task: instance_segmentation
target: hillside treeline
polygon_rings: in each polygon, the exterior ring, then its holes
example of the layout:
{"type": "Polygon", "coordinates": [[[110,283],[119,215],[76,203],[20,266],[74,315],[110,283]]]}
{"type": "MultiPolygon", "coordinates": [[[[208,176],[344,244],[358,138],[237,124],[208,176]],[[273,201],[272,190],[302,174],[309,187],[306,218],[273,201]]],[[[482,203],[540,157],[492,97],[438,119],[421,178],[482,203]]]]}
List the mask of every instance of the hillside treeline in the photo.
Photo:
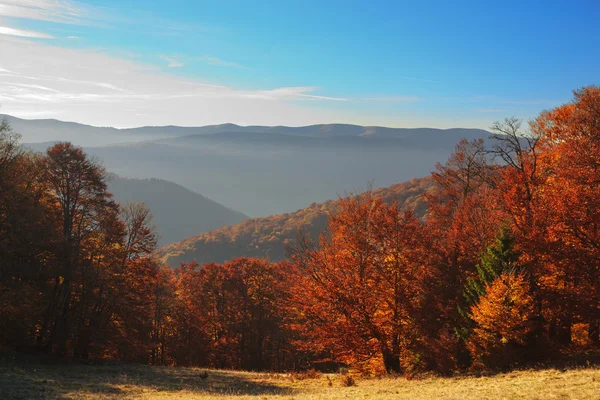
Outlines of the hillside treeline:
{"type": "Polygon", "coordinates": [[[482,140],[460,142],[451,158],[431,175],[436,188],[424,195],[428,209],[425,220],[393,203],[385,202],[371,191],[341,199],[329,216],[328,228],[317,241],[302,237],[290,248],[287,260],[277,263],[255,258],[238,258],[223,264],[184,264],[174,270],[160,266],[152,256],[156,243],[148,211],[142,204],[116,205],[107,191],[103,170],[77,147],[60,142],[41,156],[23,151],[7,125],[3,126],[0,152],[0,344],[4,351],[35,352],[62,359],[105,358],[163,364],[263,370],[286,370],[344,365],[368,372],[410,373],[427,370],[448,373],[462,369],[504,368],[573,355],[587,355],[600,349],[600,87],[587,87],[575,92],[573,102],[539,114],[526,131],[514,117],[494,125],[494,142],[487,147],[482,140]]]}
{"type": "MultiPolygon", "coordinates": [[[[281,261],[287,258],[286,249],[296,241],[300,232],[307,235],[315,241],[327,227],[329,214],[336,210],[338,200],[330,200],[322,203],[313,203],[307,207],[291,213],[248,219],[238,224],[223,227],[167,245],[159,249],[156,254],[162,263],[175,267],[188,260],[195,260],[201,264],[212,262],[221,263],[239,257],[267,258],[273,261],[281,261]]],[[[416,215],[421,218],[426,216],[427,206],[424,195],[433,189],[432,178],[424,177],[374,190],[373,196],[382,198],[386,202],[396,202],[400,208],[414,210],[416,215]]]]}

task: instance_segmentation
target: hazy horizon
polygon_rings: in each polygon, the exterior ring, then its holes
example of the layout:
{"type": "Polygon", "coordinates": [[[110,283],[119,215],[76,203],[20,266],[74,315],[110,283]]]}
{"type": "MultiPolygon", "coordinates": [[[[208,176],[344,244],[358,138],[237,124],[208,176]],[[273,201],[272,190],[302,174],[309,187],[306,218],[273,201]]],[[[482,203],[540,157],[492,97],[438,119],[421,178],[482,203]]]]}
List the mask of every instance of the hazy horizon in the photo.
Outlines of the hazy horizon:
{"type": "Polygon", "coordinates": [[[490,127],[482,128],[475,128],[460,126],[452,126],[443,128],[439,128],[432,126],[400,126],[378,125],[363,125],[354,123],[336,122],[327,122],[310,124],[284,125],[252,124],[243,124],[228,122],[200,125],[180,125],[176,124],[154,125],[136,125],[127,127],[123,127],[108,125],[97,125],[80,122],[73,120],[65,120],[56,118],[32,117],[20,117],[16,115],[0,112],[0,117],[12,117],[27,121],[53,121],[83,125],[95,128],[105,128],[121,130],[132,130],[142,128],[166,128],[170,127],[185,128],[198,128],[215,127],[227,125],[232,125],[244,128],[260,127],[281,128],[304,128],[318,126],[336,126],[343,125],[367,128],[411,129],[435,129],[445,131],[455,129],[474,129],[489,130],[490,127]]]}

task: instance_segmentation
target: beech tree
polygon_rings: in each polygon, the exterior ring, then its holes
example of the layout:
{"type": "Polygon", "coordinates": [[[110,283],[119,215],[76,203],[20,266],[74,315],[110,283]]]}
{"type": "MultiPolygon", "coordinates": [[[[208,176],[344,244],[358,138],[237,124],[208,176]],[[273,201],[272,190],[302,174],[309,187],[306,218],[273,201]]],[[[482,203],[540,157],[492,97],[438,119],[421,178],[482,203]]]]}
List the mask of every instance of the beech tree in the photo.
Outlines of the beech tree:
{"type": "Polygon", "coordinates": [[[86,257],[85,250],[85,241],[92,238],[95,229],[107,218],[111,218],[117,211],[116,204],[111,201],[103,177],[104,171],[100,166],[89,159],[82,150],[69,143],[59,143],[48,149],[44,162],[44,178],[56,203],[57,218],[59,225],[58,269],[51,297],[40,334],[39,341],[60,356],[67,356],[67,345],[72,328],[69,318],[73,304],[73,292],[86,257]]]}
{"type": "Polygon", "coordinates": [[[19,136],[11,130],[5,120],[0,125],[0,343],[7,347],[26,350],[31,348],[36,326],[42,317],[42,311],[48,301],[49,289],[47,283],[56,260],[53,243],[54,229],[52,214],[52,203],[47,191],[47,184],[38,178],[43,172],[38,161],[39,157],[23,150],[18,143],[19,136]]]}
{"type": "Polygon", "coordinates": [[[409,212],[403,213],[393,204],[388,206],[379,199],[375,199],[370,191],[357,196],[340,199],[338,211],[329,217],[329,232],[321,237],[318,247],[312,247],[306,243],[298,247],[292,255],[296,266],[294,299],[302,333],[306,338],[307,349],[330,352],[335,360],[354,365],[372,364],[374,359],[378,360],[387,372],[399,372],[410,363],[401,356],[416,349],[420,335],[425,333],[420,325],[422,309],[426,308],[427,296],[424,282],[433,273],[427,259],[427,235],[420,222],[409,212]]]}
{"type": "Polygon", "coordinates": [[[178,318],[178,332],[181,349],[175,350],[178,363],[187,364],[201,364],[221,368],[240,368],[252,370],[263,370],[269,368],[281,370],[290,363],[290,353],[287,332],[284,323],[284,302],[286,281],[276,265],[260,259],[238,258],[222,265],[211,263],[201,267],[194,263],[181,266],[176,273],[178,277],[178,291],[183,312],[178,318]]]}
{"type": "Polygon", "coordinates": [[[597,194],[600,190],[600,87],[590,86],[577,91],[571,103],[543,113],[533,122],[532,127],[542,139],[547,155],[542,161],[549,172],[542,196],[545,214],[548,220],[544,234],[546,244],[540,274],[542,278],[540,282],[545,301],[544,314],[549,324],[549,335],[560,344],[569,344],[571,340],[571,329],[574,323],[588,324],[590,339],[598,345],[600,341],[599,335],[600,319],[600,285],[600,201],[597,194]]]}

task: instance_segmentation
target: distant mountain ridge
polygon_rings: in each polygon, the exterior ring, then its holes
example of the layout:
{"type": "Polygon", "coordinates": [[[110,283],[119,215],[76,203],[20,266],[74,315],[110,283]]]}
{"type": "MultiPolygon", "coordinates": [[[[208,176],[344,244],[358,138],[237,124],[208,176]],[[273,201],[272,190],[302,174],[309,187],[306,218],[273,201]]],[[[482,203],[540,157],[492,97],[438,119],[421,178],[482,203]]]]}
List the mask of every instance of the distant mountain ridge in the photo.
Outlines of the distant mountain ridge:
{"type": "Polygon", "coordinates": [[[212,125],[203,127],[146,127],[126,129],[101,128],[49,120],[32,121],[13,119],[14,129],[24,135],[23,140],[33,148],[44,147],[35,143],[30,132],[40,141],[67,140],[84,147],[85,151],[101,160],[107,169],[119,175],[134,178],[160,178],[179,184],[230,208],[255,217],[292,212],[312,202],[323,202],[349,190],[360,188],[372,181],[374,188],[387,187],[398,182],[429,174],[437,162],[444,162],[452,152],[460,139],[487,139],[491,133],[478,129],[391,128],[336,124],[312,125],[303,127],[267,126],[241,126],[233,124],[212,125]],[[52,128],[43,135],[45,122],[52,128]]]}
{"type": "MultiPolygon", "coordinates": [[[[53,119],[23,119],[8,115],[0,114],[0,119],[5,118],[16,132],[21,133],[25,142],[37,142],[70,141],[81,146],[98,146],[133,141],[148,141],[162,138],[175,137],[203,133],[202,128],[192,127],[166,126],[159,127],[149,126],[134,128],[99,127],[73,122],[69,122],[53,119]]],[[[213,133],[212,127],[206,127],[206,133],[213,133]]]]}
{"type": "MultiPolygon", "coordinates": [[[[330,200],[323,203],[314,203],[296,212],[246,220],[237,225],[224,227],[188,238],[177,243],[173,243],[164,247],[157,252],[157,256],[166,264],[175,267],[184,262],[196,261],[201,264],[212,262],[220,263],[234,258],[243,256],[268,258],[274,261],[282,260],[285,256],[286,247],[294,242],[301,231],[308,234],[315,240],[326,228],[328,213],[335,209],[336,200],[330,200]]],[[[396,201],[404,209],[414,210],[419,217],[424,217],[426,213],[426,205],[423,195],[433,190],[433,184],[430,177],[425,177],[375,190],[373,194],[387,202],[396,201]]]]}
{"type": "Polygon", "coordinates": [[[371,131],[366,128],[361,133],[342,135],[325,135],[284,133],[266,130],[262,131],[225,131],[190,135],[171,138],[155,140],[151,143],[185,146],[191,145],[230,144],[292,148],[293,147],[350,147],[354,146],[371,147],[391,146],[407,148],[432,149],[446,148],[455,144],[458,138],[474,139],[486,136],[487,132],[475,129],[451,129],[443,130],[426,128],[412,129],[399,129],[373,127],[371,131]]]}
{"type": "Polygon", "coordinates": [[[170,125],[164,126],[146,126],[131,128],[97,127],[74,122],[69,122],[52,119],[23,119],[8,115],[0,114],[0,119],[6,118],[16,132],[23,133],[25,142],[45,142],[70,140],[79,145],[86,146],[94,146],[112,144],[131,141],[158,141],[163,142],[173,138],[190,137],[198,135],[212,135],[237,133],[270,134],[319,138],[348,137],[369,137],[405,139],[435,134],[436,138],[460,135],[467,137],[474,136],[486,136],[490,133],[482,129],[462,128],[439,129],[435,128],[394,128],[378,126],[363,126],[347,124],[320,124],[296,127],[282,126],[262,126],[258,125],[242,126],[230,123],[192,127],[170,125]],[[72,138],[86,139],[83,142],[78,142],[72,138]]]}

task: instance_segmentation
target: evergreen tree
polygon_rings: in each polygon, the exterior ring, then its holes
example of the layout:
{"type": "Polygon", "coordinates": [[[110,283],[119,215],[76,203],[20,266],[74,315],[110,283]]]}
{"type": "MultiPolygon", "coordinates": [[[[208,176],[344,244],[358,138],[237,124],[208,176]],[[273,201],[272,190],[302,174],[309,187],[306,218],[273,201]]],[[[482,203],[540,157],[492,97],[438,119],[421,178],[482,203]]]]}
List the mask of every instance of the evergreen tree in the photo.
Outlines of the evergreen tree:
{"type": "Polygon", "coordinates": [[[519,272],[524,268],[519,263],[519,253],[514,250],[515,239],[508,228],[502,227],[493,244],[489,246],[483,255],[479,264],[476,265],[477,276],[473,278],[468,278],[463,291],[464,303],[464,308],[459,305],[459,313],[465,320],[465,325],[455,329],[457,334],[462,340],[467,340],[471,330],[473,323],[470,313],[470,309],[479,303],[480,299],[486,295],[486,288],[490,286],[498,277],[504,273],[510,274],[519,272]]]}

